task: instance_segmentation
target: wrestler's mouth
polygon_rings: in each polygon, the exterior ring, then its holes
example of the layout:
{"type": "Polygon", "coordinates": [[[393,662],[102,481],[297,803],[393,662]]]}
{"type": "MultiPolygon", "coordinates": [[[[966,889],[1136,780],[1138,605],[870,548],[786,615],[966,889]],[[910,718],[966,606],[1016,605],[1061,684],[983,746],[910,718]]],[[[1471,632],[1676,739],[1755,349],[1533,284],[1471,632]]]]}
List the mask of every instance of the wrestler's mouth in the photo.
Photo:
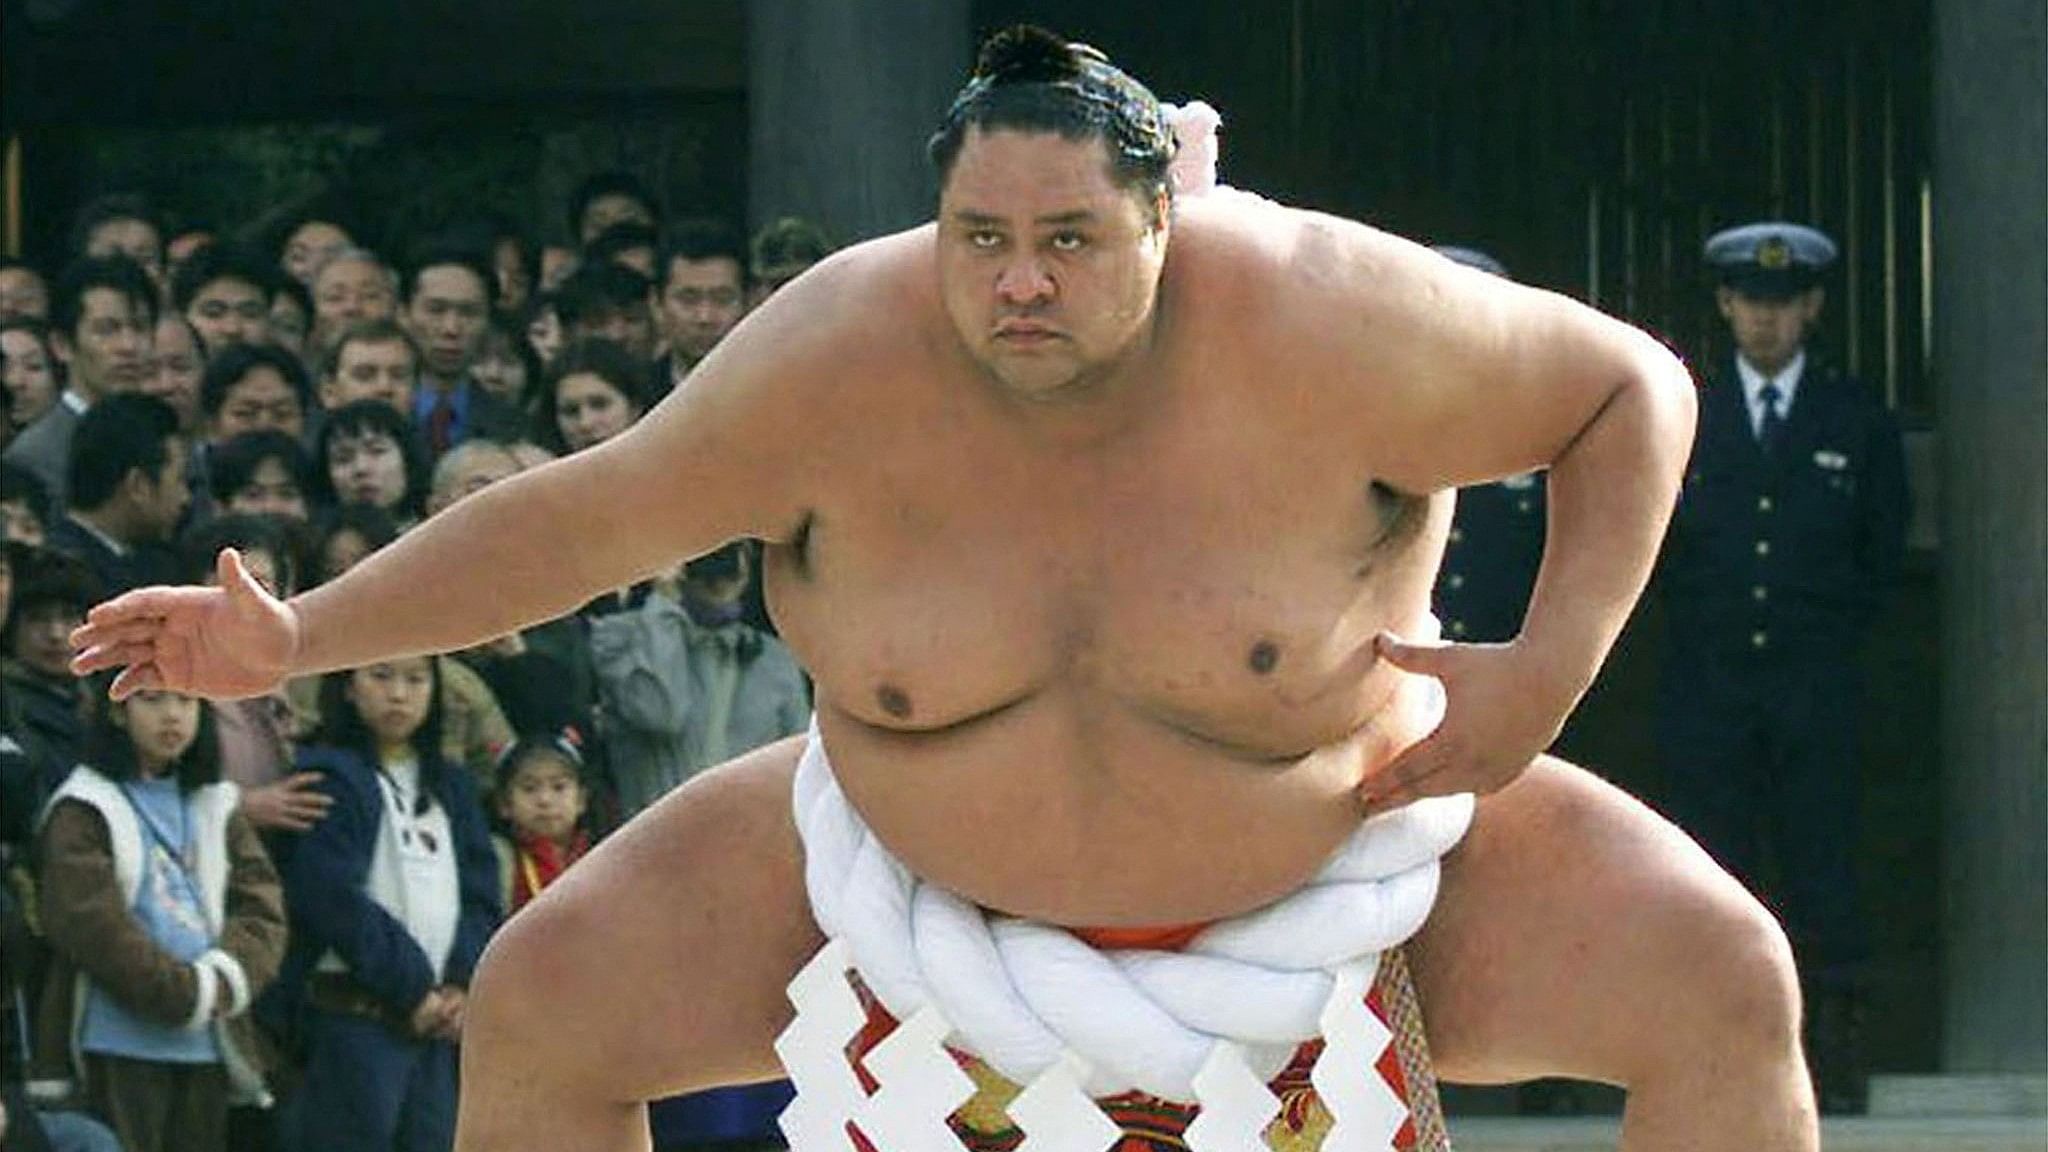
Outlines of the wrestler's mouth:
{"type": "Polygon", "coordinates": [[[997,341],[1020,346],[1033,346],[1064,338],[1058,330],[1049,327],[1027,324],[1000,325],[996,330],[994,336],[997,341]]]}

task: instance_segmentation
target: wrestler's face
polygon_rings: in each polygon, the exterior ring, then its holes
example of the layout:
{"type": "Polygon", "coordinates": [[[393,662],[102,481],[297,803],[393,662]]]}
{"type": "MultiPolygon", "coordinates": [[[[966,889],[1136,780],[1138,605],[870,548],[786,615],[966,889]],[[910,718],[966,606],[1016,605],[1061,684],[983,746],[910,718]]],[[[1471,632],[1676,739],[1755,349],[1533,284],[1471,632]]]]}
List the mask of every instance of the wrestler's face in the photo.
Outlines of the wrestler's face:
{"type": "Polygon", "coordinates": [[[1099,139],[1069,140],[1054,134],[974,129],[969,132],[941,194],[937,267],[947,313],[967,350],[998,383],[1019,396],[1045,400],[1077,395],[1140,341],[1152,318],[1168,236],[1163,210],[1113,181],[1107,148],[1099,139]]]}

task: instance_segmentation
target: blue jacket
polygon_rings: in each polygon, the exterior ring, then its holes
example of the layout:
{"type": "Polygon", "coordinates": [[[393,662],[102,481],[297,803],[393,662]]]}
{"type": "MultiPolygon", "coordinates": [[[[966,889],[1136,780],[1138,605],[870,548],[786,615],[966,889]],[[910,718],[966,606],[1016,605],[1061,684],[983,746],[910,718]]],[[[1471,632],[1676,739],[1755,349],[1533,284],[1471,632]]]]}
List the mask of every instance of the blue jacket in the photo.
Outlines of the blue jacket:
{"type": "Polygon", "coordinates": [[[1733,357],[1702,388],[1695,446],[1661,562],[1660,577],[1675,659],[1694,662],[1775,662],[1791,659],[1851,660],[1900,574],[1908,506],[1901,434],[1876,394],[1809,353],[1808,365],[1797,388],[1778,451],[1767,457],[1757,442],[1733,357]]]}
{"type": "MultiPolygon", "coordinates": [[[[301,750],[295,770],[323,772],[322,789],[335,801],[327,816],[297,840],[283,869],[293,945],[281,981],[299,989],[322,955],[331,950],[349,967],[351,978],[400,1014],[410,1013],[437,983],[429,959],[408,930],[370,897],[366,885],[385,804],[374,766],[354,750],[318,747],[301,750]]],[[[425,772],[427,790],[446,810],[454,842],[462,904],[455,941],[445,971],[445,982],[466,987],[489,938],[501,919],[497,860],[480,802],[468,773],[457,766],[444,766],[439,772],[425,772]]],[[[296,1016],[296,998],[288,1006],[296,1016]]]]}

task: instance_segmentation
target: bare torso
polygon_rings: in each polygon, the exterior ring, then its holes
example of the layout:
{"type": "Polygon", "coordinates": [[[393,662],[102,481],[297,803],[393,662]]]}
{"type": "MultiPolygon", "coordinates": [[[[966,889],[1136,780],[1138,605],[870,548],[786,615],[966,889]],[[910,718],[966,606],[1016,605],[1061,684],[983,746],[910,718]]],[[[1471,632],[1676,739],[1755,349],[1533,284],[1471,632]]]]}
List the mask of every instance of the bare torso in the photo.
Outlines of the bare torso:
{"type": "Polygon", "coordinates": [[[816,422],[845,434],[807,437],[804,521],[768,550],[768,593],[783,635],[817,680],[820,725],[842,786],[878,834],[917,872],[992,908],[1073,925],[1161,924],[1232,915],[1291,890],[1357,825],[1360,778],[1428,730],[1427,685],[1373,659],[1373,636],[1384,627],[1412,635],[1423,626],[1450,502],[1395,498],[1351,435],[1328,435],[1330,419],[1371,420],[1331,399],[1299,316],[1245,323],[1269,299],[1226,251],[1184,224],[1173,240],[1154,341],[1128,379],[1122,417],[1063,424],[1002,395],[952,340],[930,282],[929,232],[910,233],[874,254],[886,290],[869,297],[880,336],[833,383],[816,422]]]}

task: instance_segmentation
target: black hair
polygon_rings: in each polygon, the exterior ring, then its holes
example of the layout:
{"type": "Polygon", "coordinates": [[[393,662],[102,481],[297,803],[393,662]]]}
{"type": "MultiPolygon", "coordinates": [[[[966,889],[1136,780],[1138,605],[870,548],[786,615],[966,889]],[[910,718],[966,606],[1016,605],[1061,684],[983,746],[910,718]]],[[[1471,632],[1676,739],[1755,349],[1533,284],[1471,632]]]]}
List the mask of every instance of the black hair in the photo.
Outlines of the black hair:
{"type": "Polygon", "coordinates": [[[495,336],[507,342],[512,356],[522,364],[524,381],[520,394],[514,401],[522,417],[531,411],[532,405],[542,386],[544,369],[539,356],[526,336],[527,321],[501,312],[493,315],[486,337],[486,348],[491,337],[495,336]]]}
{"type": "Polygon", "coordinates": [[[276,296],[288,296],[297,305],[306,321],[309,330],[316,313],[311,292],[305,284],[292,277],[282,277],[276,281],[276,292],[272,300],[273,307],[276,302],[276,296]]]}
{"type": "Polygon", "coordinates": [[[133,393],[111,395],[95,404],[79,419],[67,468],[66,484],[71,506],[85,511],[100,508],[116,496],[124,479],[138,469],[156,483],[169,459],[169,443],[177,437],[178,419],[175,410],[159,398],[133,393]]]}
{"type": "MultiPolygon", "coordinates": [[[[92,717],[84,739],[84,761],[98,772],[118,782],[136,778],[140,772],[131,735],[114,719],[126,704],[112,700],[108,691],[116,674],[110,671],[93,676],[88,698],[96,702],[91,709],[92,717]]],[[[203,701],[197,701],[198,722],[195,738],[174,764],[176,785],[182,794],[221,780],[221,750],[213,709],[203,701]]]]}
{"type": "Polygon", "coordinates": [[[364,503],[347,503],[321,511],[315,522],[316,526],[311,546],[308,550],[310,562],[305,570],[307,588],[317,586],[322,580],[326,547],[333,539],[344,533],[354,533],[364,540],[368,552],[373,553],[392,543],[397,538],[398,528],[395,519],[383,509],[364,503]]]}
{"type": "Polygon", "coordinates": [[[172,299],[178,311],[186,311],[198,295],[211,284],[225,280],[241,281],[256,289],[263,298],[267,307],[274,299],[281,278],[274,266],[246,248],[233,244],[216,242],[202,247],[180,265],[172,281],[172,299]]]}
{"type": "Polygon", "coordinates": [[[399,298],[402,305],[410,306],[416,292],[421,274],[436,267],[455,266],[467,269],[480,281],[488,308],[495,309],[498,297],[498,287],[492,262],[487,253],[462,239],[443,236],[431,238],[414,248],[400,273],[399,298]]]}
{"type": "Polygon", "coordinates": [[[278,429],[260,429],[238,434],[211,447],[206,456],[208,488],[216,504],[225,508],[235,493],[251,483],[258,468],[267,461],[278,460],[310,503],[312,484],[310,459],[300,439],[278,429]]]}
{"type": "Polygon", "coordinates": [[[650,226],[634,221],[623,221],[607,228],[591,241],[584,251],[584,261],[591,264],[613,262],[623,252],[637,248],[647,248],[652,252],[659,251],[660,235],[650,226]]]}
{"type": "Polygon", "coordinates": [[[649,407],[649,369],[616,342],[597,338],[574,340],[566,346],[548,370],[541,390],[534,400],[533,433],[535,441],[560,457],[570,453],[556,420],[555,402],[561,383],[570,376],[581,374],[595,375],[613,386],[643,415],[649,407]]]}
{"type": "Polygon", "coordinates": [[[761,279],[771,271],[794,265],[809,265],[822,260],[833,251],[833,245],[822,228],[808,220],[797,217],[780,217],[757,231],[749,246],[748,275],[754,279],[761,279]]]}
{"type": "Polygon", "coordinates": [[[672,266],[677,259],[695,262],[723,259],[733,261],[743,288],[748,274],[748,261],[745,247],[734,230],[719,220],[696,219],[681,222],[669,232],[659,253],[656,274],[657,287],[665,290],[672,273],[672,266]]]}
{"type": "Polygon", "coordinates": [[[148,225],[157,233],[160,245],[166,239],[164,219],[145,196],[131,192],[117,192],[100,196],[86,203],[75,214],[70,234],[69,252],[77,256],[83,256],[94,232],[107,223],[132,219],[148,225]]]}
{"type": "Polygon", "coordinates": [[[179,538],[178,546],[183,578],[195,584],[207,583],[214,572],[220,550],[231,547],[243,552],[258,551],[267,552],[277,564],[281,597],[296,587],[297,560],[292,533],[287,523],[273,516],[237,513],[225,513],[191,525],[179,538]]]}
{"type": "Polygon", "coordinates": [[[608,261],[595,261],[582,265],[558,287],[554,297],[558,317],[565,330],[572,330],[581,323],[600,319],[613,313],[649,306],[649,280],[634,269],[608,261]]]}
{"type": "Polygon", "coordinates": [[[59,278],[50,300],[50,328],[75,342],[78,325],[84,314],[84,298],[89,292],[99,289],[112,290],[125,298],[138,310],[146,313],[152,326],[158,313],[156,287],[143,267],[128,257],[116,256],[78,259],[67,266],[59,278]]]}
{"type": "Polygon", "coordinates": [[[200,402],[203,411],[210,419],[218,415],[232,389],[257,367],[270,367],[278,372],[297,397],[303,411],[310,412],[315,403],[312,385],[302,361],[284,349],[268,344],[238,344],[223,350],[209,361],[201,385],[200,402]]]}
{"type": "Polygon", "coordinates": [[[578,745],[574,728],[558,732],[522,732],[500,751],[496,760],[493,782],[494,793],[502,796],[513,780],[520,766],[535,754],[549,754],[559,757],[569,764],[579,783],[588,789],[590,785],[585,757],[578,745]]]}
{"type": "MultiPolygon", "coordinates": [[[[382,761],[378,741],[347,696],[349,682],[358,669],[343,669],[327,673],[321,680],[319,695],[320,723],[311,743],[358,753],[373,767],[382,761]]],[[[425,812],[429,795],[439,797],[446,794],[442,775],[450,769],[442,754],[443,700],[442,656],[425,656],[430,676],[429,702],[424,720],[409,741],[418,759],[420,786],[414,812],[425,812]]]]}
{"type": "Polygon", "coordinates": [[[411,421],[382,400],[367,399],[354,401],[326,413],[316,437],[312,454],[313,485],[309,493],[315,502],[325,507],[339,504],[339,495],[333,485],[329,455],[337,437],[379,433],[391,439],[401,452],[406,478],[405,490],[395,510],[407,519],[421,516],[430,483],[430,466],[411,421]]]}
{"type": "Polygon", "coordinates": [[[0,502],[20,500],[26,503],[31,514],[47,530],[51,524],[54,511],[53,499],[39,474],[12,461],[0,460],[0,502]]]}
{"type": "Polygon", "coordinates": [[[1067,140],[1101,139],[1108,150],[1116,183],[1142,193],[1149,202],[1172,194],[1167,172],[1177,145],[1157,99],[1145,86],[1110,63],[1100,50],[1069,42],[1042,28],[1020,25],[993,34],[980,48],[974,74],[955,98],[926,149],[943,185],[971,128],[1055,134],[1067,140]]]}
{"type": "Polygon", "coordinates": [[[349,248],[359,244],[360,229],[335,204],[322,202],[309,205],[285,217],[271,234],[267,246],[273,260],[281,269],[292,238],[298,231],[310,224],[325,223],[342,232],[347,238],[349,248]]]}
{"type": "Polygon", "coordinates": [[[18,542],[7,542],[5,546],[13,583],[4,627],[0,627],[0,649],[12,656],[16,628],[30,611],[53,605],[61,606],[81,617],[103,597],[104,591],[99,580],[84,562],[67,554],[18,542]]]}
{"type": "MultiPolygon", "coordinates": [[[[43,321],[29,316],[0,321],[0,333],[13,332],[24,332],[33,338],[39,346],[54,382],[61,388],[63,382],[62,363],[54,356],[49,336],[49,326],[43,321]]],[[[0,367],[4,367],[6,360],[4,345],[0,345],[0,367]]],[[[0,404],[12,405],[13,396],[0,397],[0,404]]]]}
{"type": "Polygon", "coordinates": [[[659,226],[663,215],[661,207],[649,188],[636,175],[620,170],[596,172],[585,178],[576,188],[570,198],[567,218],[568,234],[572,245],[581,245],[583,219],[590,206],[599,199],[616,196],[634,200],[645,208],[655,225],[659,226]]]}

